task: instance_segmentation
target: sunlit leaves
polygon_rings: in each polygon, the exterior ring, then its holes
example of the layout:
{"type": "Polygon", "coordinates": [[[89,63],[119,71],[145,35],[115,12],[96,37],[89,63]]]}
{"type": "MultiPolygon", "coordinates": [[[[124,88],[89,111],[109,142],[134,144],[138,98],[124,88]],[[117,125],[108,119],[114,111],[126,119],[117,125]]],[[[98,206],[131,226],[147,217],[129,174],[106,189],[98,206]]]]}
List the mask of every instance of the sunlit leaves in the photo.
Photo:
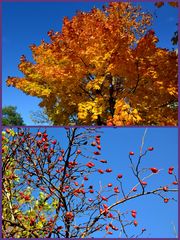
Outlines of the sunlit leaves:
{"type": "Polygon", "coordinates": [[[136,109],[134,109],[127,103],[122,99],[118,101],[117,101],[115,105],[115,110],[113,118],[109,117],[108,122],[107,120],[107,125],[111,126],[112,125],[122,126],[127,125],[135,125],[139,123],[142,120],[138,113],[138,110],[136,109]]]}
{"type": "MultiPolygon", "coordinates": [[[[27,94],[41,98],[40,107],[44,108],[50,120],[56,125],[80,124],[91,125],[104,125],[108,124],[111,118],[113,125],[119,125],[121,121],[126,125],[168,125],[169,121],[168,116],[171,116],[171,125],[177,125],[177,109],[172,109],[168,107],[168,103],[173,101],[177,103],[177,53],[157,47],[158,39],[153,30],[148,30],[152,20],[152,16],[148,13],[142,12],[140,7],[133,6],[129,3],[117,2],[111,2],[108,7],[104,6],[103,10],[93,8],[89,13],[79,12],[70,20],[66,17],[64,18],[62,32],[49,31],[50,43],[41,42],[40,46],[32,45],[31,47],[34,63],[30,62],[23,56],[19,65],[19,69],[23,72],[24,78],[9,77],[6,84],[13,86],[23,91],[27,94]],[[117,109],[117,102],[128,102],[129,108],[125,110],[117,109]],[[135,111],[132,116],[133,109],[135,111]]],[[[159,8],[162,3],[158,2],[159,8]]]]}

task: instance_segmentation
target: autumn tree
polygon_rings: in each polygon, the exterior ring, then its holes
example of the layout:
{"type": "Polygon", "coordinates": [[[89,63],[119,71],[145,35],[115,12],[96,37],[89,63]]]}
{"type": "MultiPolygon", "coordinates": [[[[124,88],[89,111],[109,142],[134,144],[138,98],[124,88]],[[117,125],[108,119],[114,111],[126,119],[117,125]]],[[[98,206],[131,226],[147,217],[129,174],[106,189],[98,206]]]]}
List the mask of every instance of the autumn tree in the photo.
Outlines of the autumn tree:
{"type": "MultiPolygon", "coordinates": [[[[62,136],[60,135],[60,142],[50,136],[46,130],[37,130],[21,128],[15,129],[9,129],[5,128],[2,134],[2,158],[3,162],[2,169],[3,173],[2,204],[3,208],[2,225],[3,238],[78,238],[93,237],[100,233],[104,237],[110,236],[116,233],[120,236],[125,237],[139,237],[146,231],[144,222],[144,228],[139,228],[138,208],[137,210],[134,204],[132,209],[124,209],[124,203],[138,199],[143,202],[143,199],[151,195],[155,196],[166,205],[171,201],[175,201],[175,196],[173,196],[177,191],[177,177],[173,166],[169,166],[169,169],[165,169],[166,184],[157,181],[157,186],[152,186],[150,179],[158,177],[162,174],[162,170],[150,165],[150,158],[153,153],[154,148],[151,146],[144,148],[144,136],[139,155],[130,150],[127,156],[130,162],[130,168],[132,172],[132,178],[128,187],[129,180],[124,177],[123,172],[119,172],[118,176],[114,176],[110,160],[101,158],[101,132],[94,129],[88,129],[66,128],[66,141],[62,141],[62,136]],[[92,180],[101,178],[106,174],[110,182],[105,183],[102,181],[94,185],[92,180]],[[134,234],[130,236],[129,229],[133,229],[134,234]]],[[[154,212],[154,217],[159,213],[154,212]]]]}
{"type": "Polygon", "coordinates": [[[30,46],[33,58],[33,62],[28,61],[24,55],[20,58],[19,70],[24,74],[24,78],[14,77],[8,77],[7,82],[8,86],[13,86],[23,91],[27,94],[41,98],[40,107],[44,108],[50,120],[55,125],[67,125],[71,124],[82,125],[116,125],[120,126],[127,125],[177,125],[177,107],[172,107],[178,100],[177,75],[178,57],[176,52],[156,46],[158,39],[154,31],[150,28],[152,21],[152,17],[150,13],[146,13],[142,11],[140,6],[135,6],[130,3],[120,2],[111,2],[108,6],[104,6],[102,10],[94,8],[88,13],[83,12],[79,12],[70,20],[65,16],[61,32],[49,31],[50,43],[42,42],[38,47],[34,44],[30,46]]]}

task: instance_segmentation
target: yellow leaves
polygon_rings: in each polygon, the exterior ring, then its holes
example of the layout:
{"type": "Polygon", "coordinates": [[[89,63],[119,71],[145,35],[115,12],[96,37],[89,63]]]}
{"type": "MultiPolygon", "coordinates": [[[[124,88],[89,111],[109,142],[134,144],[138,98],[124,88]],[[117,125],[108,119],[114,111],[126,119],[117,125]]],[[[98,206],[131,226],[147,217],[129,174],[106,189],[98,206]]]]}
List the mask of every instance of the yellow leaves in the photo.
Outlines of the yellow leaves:
{"type": "Polygon", "coordinates": [[[6,154],[8,151],[8,146],[4,145],[6,146],[3,146],[3,150],[2,148],[4,154],[6,154]]]}
{"type": "Polygon", "coordinates": [[[70,63],[69,59],[66,57],[63,58],[58,61],[59,66],[60,65],[66,65],[70,63]]]}
{"type": "Polygon", "coordinates": [[[163,81],[156,81],[156,83],[160,88],[163,84],[163,81]]]}
{"type": "Polygon", "coordinates": [[[90,118],[92,122],[96,121],[98,118],[98,116],[101,116],[104,110],[105,106],[104,107],[104,102],[103,98],[99,97],[100,98],[97,98],[93,101],[89,101],[82,103],[78,104],[78,118],[84,122],[85,123],[87,122],[89,118],[90,118]]]}
{"type": "Polygon", "coordinates": [[[177,87],[171,87],[167,88],[167,90],[168,91],[170,95],[175,96],[175,97],[178,96],[178,91],[177,87]]]}
{"type": "Polygon", "coordinates": [[[43,228],[43,224],[42,221],[39,221],[36,225],[37,230],[38,229],[42,229],[43,228]]]}
{"type": "Polygon", "coordinates": [[[112,50],[105,53],[104,56],[103,60],[105,61],[109,61],[113,53],[114,51],[115,53],[116,47],[119,45],[115,45],[115,46],[112,50]]]}
{"type": "Polygon", "coordinates": [[[17,86],[15,87],[22,90],[26,93],[33,96],[42,97],[48,97],[50,95],[51,91],[51,90],[42,84],[39,84],[41,83],[30,81],[33,79],[27,79],[21,78],[21,81],[17,81],[19,80],[15,78],[8,78],[7,82],[8,86],[13,85],[17,86]]]}
{"type": "Polygon", "coordinates": [[[36,83],[32,83],[28,85],[24,88],[24,91],[30,93],[28,94],[34,95],[40,97],[45,97],[49,96],[49,95],[51,92],[51,90],[47,88],[44,88],[43,86],[36,83]]]}
{"type": "Polygon", "coordinates": [[[156,79],[158,78],[158,75],[156,71],[152,70],[148,70],[146,75],[150,76],[151,78],[156,79]]]}
{"type": "Polygon", "coordinates": [[[134,109],[127,103],[122,99],[121,99],[117,101],[115,105],[115,112],[112,120],[109,120],[108,123],[112,122],[112,124],[117,126],[132,125],[139,123],[142,119],[139,114],[137,109],[134,109]]]}
{"type": "Polygon", "coordinates": [[[88,90],[99,90],[100,89],[102,84],[104,80],[104,76],[102,77],[97,77],[93,80],[87,83],[86,88],[88,90]]]}
{"type": "Polygon", "coordinates": [[[156,37],[155,37],[152,39],[152,43],[156,43],[160,40],[156,37]]]}

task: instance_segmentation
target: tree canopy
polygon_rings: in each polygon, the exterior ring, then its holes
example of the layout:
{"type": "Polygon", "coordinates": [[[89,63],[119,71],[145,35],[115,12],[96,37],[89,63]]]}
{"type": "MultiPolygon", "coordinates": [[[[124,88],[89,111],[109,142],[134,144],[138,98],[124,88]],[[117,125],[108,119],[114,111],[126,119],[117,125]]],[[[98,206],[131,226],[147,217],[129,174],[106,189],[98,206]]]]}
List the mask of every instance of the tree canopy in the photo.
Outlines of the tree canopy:
{"type": "Polygon", "coordinates": [[[14,86],[29,95],[38,97],[42,99],[40,107],[44,108],[51,122],[55,125],[67,125],[71,124],[82,125],[116,125],[120,126],[129,125],[177,125],[177,107],[174,107],[178,100],[178,79],[177,75],[178,71],[178,57],[176,52],[163,48],[157,47],[158,39],[154,31],[150,27],[153,20],[151,14],[141,11],[141,7],[132,5],[131,3],[119,2],[111,2],[108,6],[104,6],[103,10],[94,8],[89,12],[79,12],[70,20],[65,16],[61,32],[55,32],[51,30],[47,33],[50,38],[49,44],[43,41],[39,46],[31,45],[33,62],[29,62],[23,54],[20,60],[19,69],[25,76],[21,78],[17,77],[8,77],[7,82],[8,86],[14,86]]]}
{"type": "Polygon", "coordinates": [[[2,108],[2,125],[7,126],[22,126],[26,124],[24,122],[23,119],[20,114],[16,112],[17,108],[18,107],[12,106],[7,106],[2,108]]]}

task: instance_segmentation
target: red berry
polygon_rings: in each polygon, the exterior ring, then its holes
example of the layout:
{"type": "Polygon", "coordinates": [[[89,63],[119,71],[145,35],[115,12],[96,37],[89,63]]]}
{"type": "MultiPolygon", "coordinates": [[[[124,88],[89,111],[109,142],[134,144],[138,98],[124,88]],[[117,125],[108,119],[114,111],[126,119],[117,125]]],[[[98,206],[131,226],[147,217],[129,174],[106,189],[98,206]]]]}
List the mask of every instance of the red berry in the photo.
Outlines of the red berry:
{"type": "Polygon", "coordinates": [[[83,189],[81,189],[81,193],[84,194],[85,194],[85,190],[83,189]]]}
{"type": "Polygon", "coordinates": [[[97,151],[95,151],[94,154],[96,155],[100,155],[101,153],[97,151]]]}
{"type": "Polygon", "coordinates": [[[105,160],[100,160],[101,163],[107,163],[107,161],[105,160]]]}
{"type": "Polygon", "coordinates": [[[100,214],[104,213],[104,210],[102,209],[100,209],[100,214]]]}
{"type": "Polygon", "coordinates": [[[92,146],[96,146],[96,142],[92,142],[91,145],[92,146]]]}
{"type": "Polygon", "coordinates": [[[74,182],[74,185],[77,186],[79,185],[78,182],[74,182]]]}
{"type": "Polygon", "coordinates": [[[95,164],[91,162],[89,162],[85,165],[90,168],[91,168],[95,166],[95,164]]]}
{"type": "Polygon", "coordinates": [[[61,156],[57,159],[60,161],[64,160],[63,159],[63,157],[61,156]]]}
{"type": "Polygon", "coordinates": [[[107,225],[106,224],[105,230],[108,231],[109,230],[109,226],[107,225]]]}
{"type": "Polygon", "coordinates": [[[88,177],[85,176],[84,179],[86,182],[88,179],[88,177]]]}
{"type": "Polygon", "coordinates": [[[103,201],[107,201],[109,200],[105,197],[103,196],[101,197],[103,201]]]}
{"type": "Polygon", "coordinates": [[[100,150],[101,150],[101,146],[99,145],[96,147],[100,150]]]}
{"type": "Polygon", "coordinates": [[[135,227],[139,224],[138,223],[135,219],[133,223],[135,227]]]}
{"type": "Polygon", "coordinates": [[[163,191],[168,191],[168,187],[166,186],[164,186],[163,189],[163,191]]]}
{"type": "Polygon", "coordinates": [[[81,150],[78,149],[76,153],[79,154],[81,154],[81,150]]]}
{"type": "Polygon", "coordinates": [[[174,169],[174,167],[169,167],[168,172],[170,174],[172,174],[174,169]]]}
{"type": "Polygon", "coordinates": [[[57,142],[58,141],[55,140],[51,141],[51,143],[55,145],[57,142]]]}
{"type": "Polygon", "coordinates": [[[24,195],[24,199],[27,201],[31,200],[30,199],[30,196],[28,195],[24,195]]]}
{"type": "Polygon", "coordinates": [[[132,217],[136,218],[136,212],[137,211],[133,210],[131,212],[132,217]]]}
{"type": "Polygon", "coordinates": [[[118,187],[114,187],[114,191],[115,193],[119,193],[119,191],[118,187]]]}
{"type": "Polygon", "coordinates": [[[134,152],[132,151],[128,153],[130,154],[128,155],[134,155],[134,152]]]}
{"type": "Polygon", "coordinates": [[[98,172],[102,174],[105,172],[101,169],[98,169],[98,172]]]}
{"type": "Polygon", "coordinates": [[[175,181],[171,183],[174,185],[178,185],[178,183],[179,182],[175,181]]]}
{"type": "Polygon", "coordinates": [[[112,226],[112,228],[114,231],[118,231],[118,228],[114,226],[112,226]]]}
{"type": "Polygon", "coordinates": [[[111,171],[112,173],[112,169],[108,168],[110,169],[106,169],[106,172],[110,173],[111,171]]]}
{"type": "Polygon", "coordinates": [[[103,204],[104,209],[107,209],[109,207],[105,204],[103,204]]]}
{"type": "Polygon", "coordinates": [[[89,190],[90,193],[94,193],[94,190],[92,189],[89,190]]]}
{"type": "Polygon", "coordinates": [[[153,151],[155,149],[152,147],[148,147],[148,151],[153,151]]]}
{"type": "Polygon", "coordinates": [[[158,169],[153,167],[154,168],[150,168],[150,169],[153,173],[157,173],[159,170],[158,169]]]}
{"type": "Polygon", "coordinates": [[[109,213],[108,216],[108,218],[113,218],[113,214],[111,213],[109,213]]]}
{"type": "Polygon", "coordinates": [[[108,187],[112,187],[112,184],[110,183],[109,182],[108,187]]]}
{"type": "Polygon", "coordinates": [[[96,138],[94,139],[97,139],[102,138],[100,137],[102,136],[98,135],[94,137],[96,138]]]}
{"type": "Polygon", "coordinates": [[[60,232],[60,231],[63,227],[64,226],[59,226],[57,229],[58,232],[60,232]]]}
{"type": "Polygon", "coordinates": [[[148,185],[147,184],[147,182],[143,181],[141,181],[141,184],[144,186],[148,185]]]}
{"type": "Polygon", "coordinates": [[[54,149],[52,148],[50,148],[50,152],[53,153],[54,153],[54,149]]]}
{"type": "Polygon", "coordinates": [[[44,147],[44,151],[47,152],[48,148],[48,146],[46,144],[44,147]]]}
{"type": "Polygon", "coordinates": [[[164,203],[168,203],[169,199],[168,198],[164,198],[164,203]]]}
{"type": "Polygon", "coordinates": [[[47,132],[46,134],[45,132],[43,135],[44,138],[47,138],[48,136],[47,132]]]}
{"type": "Polygon", "coordinates": [[[2,136],[2,141],[6,139],[5,136],[2,136]]]}
{"type": "Polygon", "coordinates": [[[74,217],[73,213],[71,212],[66,212],[65,217],[67,219],[72,220],[74,217]]]}
{"type": "Polygon", "coordinates": [[[42,190],[43,192],[45,189],[43,186],[39,188],[42,190]]]}
{"type": "Polygon", "coordinates": [[[7,131],[5,132],[9,134],[10,133],[10,129],[7,128],[5,131],[7,131]]]}
{"type": "Polygon", "coordinates": [[[18,134],[19,136],[23,136],[24,134],[24,132],[19,132],[18,134]]]}
{"type": "Polygon", "coordinates": [[[119,179],[123,177],[123,175],[122,174],[118,174],[117,178],[119,178],[119,179]]]}
{"type": "Polygon", "coordinates": [[[20,196],[23,197],[24,195],[24,193],[23,192],[19,192],[20,196]]]}

